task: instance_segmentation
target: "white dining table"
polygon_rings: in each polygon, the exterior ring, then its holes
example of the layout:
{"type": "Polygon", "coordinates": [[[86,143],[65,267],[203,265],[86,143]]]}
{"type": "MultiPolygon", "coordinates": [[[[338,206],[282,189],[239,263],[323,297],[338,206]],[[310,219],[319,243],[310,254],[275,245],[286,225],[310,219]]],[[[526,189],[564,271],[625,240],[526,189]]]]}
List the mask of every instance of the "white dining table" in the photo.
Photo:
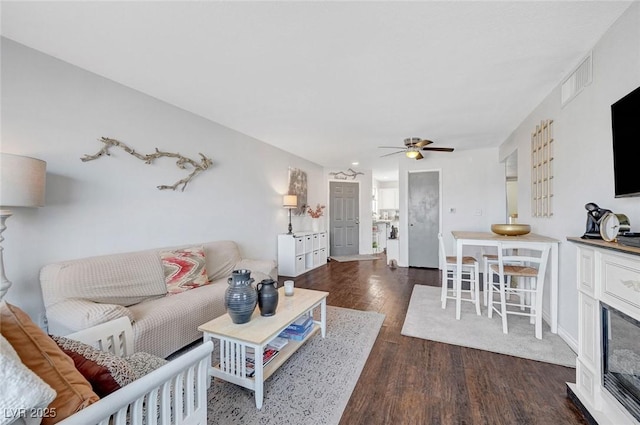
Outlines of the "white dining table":
{"type": "MultiPolygon", "coordinates": [[[[550,296],[550,317],[551,321],[550,326],[552,333],[557,333],[558,309],[558,254],[559,240],[546,236],[530,233],[525,235],[515,236],[507,236],[499,235],[489,232],[451,231],[456,243],[457,267],[456,277],[457,291],[461,291],[462,273],[462,266],[463,250],[465,246],[498,246],[499,242],[515,241],[529,243],[533,246],[541,244],[547,244],[551,247],[550,254],[551,265],[550,272],[551,279],[550,296]]],[[[458,292],[456,303],[456,318],[459,319],[461,307],[461,294],[458,292]]]]}

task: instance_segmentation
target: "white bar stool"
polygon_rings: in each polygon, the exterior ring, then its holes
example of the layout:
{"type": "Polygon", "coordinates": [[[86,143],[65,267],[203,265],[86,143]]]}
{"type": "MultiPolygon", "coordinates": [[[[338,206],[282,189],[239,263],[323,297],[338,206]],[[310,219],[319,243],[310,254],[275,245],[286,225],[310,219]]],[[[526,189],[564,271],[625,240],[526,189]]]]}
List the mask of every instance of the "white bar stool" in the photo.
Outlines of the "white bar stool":
{"type": "Polygon", "coordinates": [[[482,248],[483,276],[483,299],[485,308],[488,304],[488,297],[490,281],[490,276],[489,265],[498,263],[498,254],[490,254],[486,252],[485,248],[482,248]]]}
{"type": "MultiPolygon", "coordinates": [[[[480,304],[479,281],[479,262],[473,257],[465,255],[462,259],[462,275],[461,284],[465,283],[469,283],[469,289],[463,289],[460,291],[461,301],[467,301],[475,304],[477,315],[481,315],[480,304]],[[462,294],[469,294],[469,297],[462,297],[462,294]]],[[[458,300],[458,295],[456,279],[457,256],[446,256],[442,234],[438,234],[441,255],[444,259],[445,266],[442,271],[442,286],[441,297],[442,307],[444,310],[448,299],[458,300]],[[451,288],[448,287],[451,282],[451,288]]],[[[456,319],[460,319],[461,312],[456,307],[456,319]]]]}
{"type": "Polygon", "coordinates": [[[498,264],[489,265],[490,275],[488,315],[490,319],[494,311],[502,317],[503,333],[508,334],[507,315],[518,315],[530,317],[530,323],[535,324],[535,335],[537,339],[542,339],[542,307],[544,283],[548,256],[550,248],[547,244],[534,245],[530,244],[521,244],[515,243],[498,243],[498,264]],[[500,294],[500,308],[494,307],[493,292],[498,290],[500,294]],[[506,281],[509,276],[518,278],[518,287],[512,287],[506,281]],[[517,295],[519,299],[518,303],[512,302],[507,302],[507,292],[517,295]],[[498,282],[494,282],[493,276],[498,274],[498,282]],[[519,307],[518,310],[508,309],[510,307],[519,307]]]}

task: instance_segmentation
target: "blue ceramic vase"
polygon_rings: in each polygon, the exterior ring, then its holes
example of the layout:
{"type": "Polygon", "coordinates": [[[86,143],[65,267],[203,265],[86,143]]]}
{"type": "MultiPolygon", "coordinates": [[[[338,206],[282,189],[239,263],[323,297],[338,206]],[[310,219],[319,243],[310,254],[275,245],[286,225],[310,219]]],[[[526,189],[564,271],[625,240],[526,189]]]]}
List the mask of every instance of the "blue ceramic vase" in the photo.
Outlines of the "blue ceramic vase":
{"type": "Polygon", "coordinates": [[[250,277],[251,271],[246,269],[241,269],[232,271],[232,275],[228,280],[228,287],[225,292],[225,307],[234,324],[241,324],[249,322],[257,304],[258,294],[253,285],[254,279],[250,277]]]}

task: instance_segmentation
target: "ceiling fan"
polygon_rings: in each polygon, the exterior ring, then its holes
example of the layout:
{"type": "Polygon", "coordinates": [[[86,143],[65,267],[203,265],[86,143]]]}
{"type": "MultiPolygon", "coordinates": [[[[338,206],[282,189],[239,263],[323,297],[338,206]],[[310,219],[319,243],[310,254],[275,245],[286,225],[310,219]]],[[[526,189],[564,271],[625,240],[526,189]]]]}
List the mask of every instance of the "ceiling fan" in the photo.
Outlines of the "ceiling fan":
{"type": "Polygon", "coordinates": [[[401,150],[380,156],[383,157],[388,156],[404,152],[408,158],[419,160],[424,158],[420,151],[454,152],[454,148],[450,148],[428,147],[433,141],[414,137],[404,139],[405,148],[401,148],[396,146],[380,146],[379,148],[401,149],[401,150]]]}

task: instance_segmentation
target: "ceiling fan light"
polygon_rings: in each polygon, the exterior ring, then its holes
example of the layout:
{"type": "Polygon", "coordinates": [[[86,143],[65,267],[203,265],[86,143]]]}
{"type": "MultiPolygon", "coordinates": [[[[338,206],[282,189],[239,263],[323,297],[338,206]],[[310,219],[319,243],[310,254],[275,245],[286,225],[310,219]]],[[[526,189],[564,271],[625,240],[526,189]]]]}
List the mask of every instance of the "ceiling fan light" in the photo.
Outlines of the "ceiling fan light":
{"type": "Polygon", "coordinates": [[[406,152],[406,156],[411,159],[413,159],[417,158],[420,154],[420,152],[416,150],[407,150],[406,152]]]}

